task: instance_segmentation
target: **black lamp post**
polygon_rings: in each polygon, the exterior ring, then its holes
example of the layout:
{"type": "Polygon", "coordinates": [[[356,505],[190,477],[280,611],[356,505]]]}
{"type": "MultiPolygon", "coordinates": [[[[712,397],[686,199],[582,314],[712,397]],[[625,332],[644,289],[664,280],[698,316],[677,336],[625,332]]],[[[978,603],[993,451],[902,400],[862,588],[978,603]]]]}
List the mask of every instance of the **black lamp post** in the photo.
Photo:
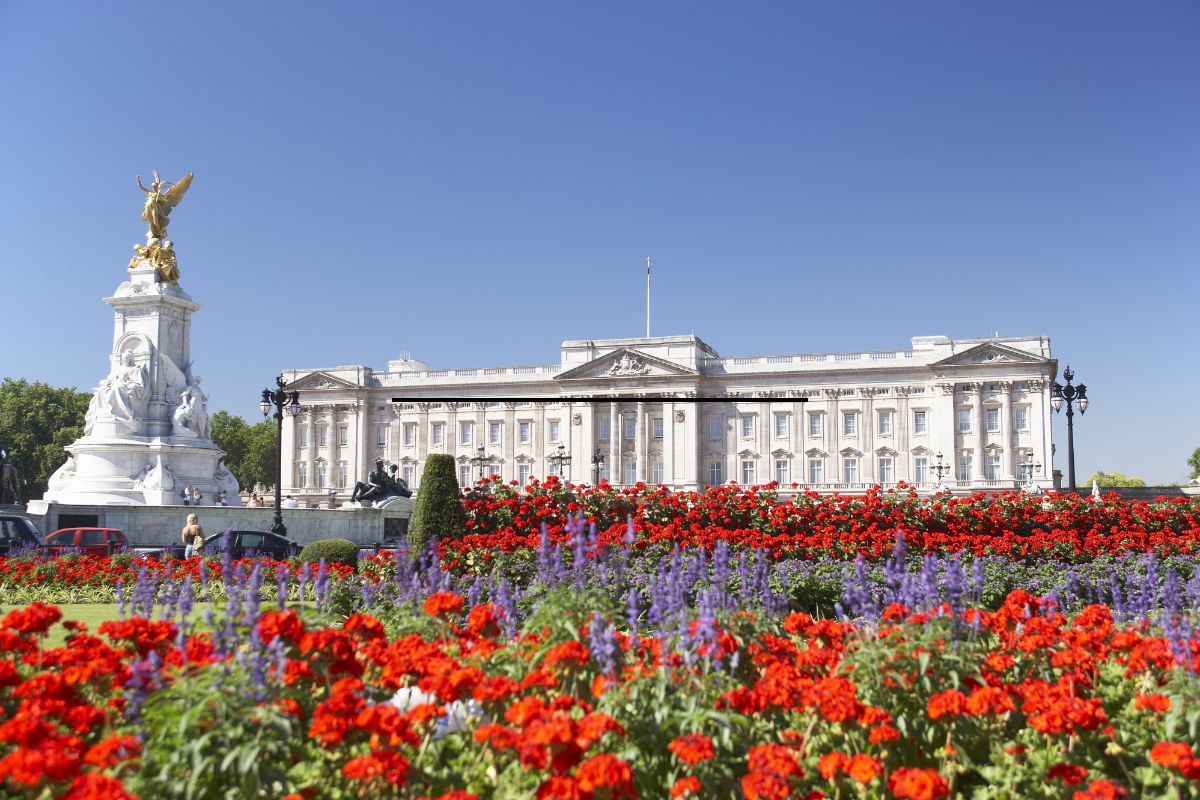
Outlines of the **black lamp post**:
{"type": "Polygon", "coordinates": [[[566,453],[565,446],[560,444],[557,449],[556,453],[547,459],[556,465],[556,473],[560,478],[565,478],[564,471],[564,467],[569,466],[572,457],[566,453]]]}
{"type": "Polygon", "coordinates": [[[484,473],[485,468],[489,461],[485,453],[485,447],[482,443],[477,449],[477,455],[473,457],[469,460],[472,465],[478,468],[479,472],[479,480],[481,481],[486,477],[484,473]]]}
{"type": "Polygon", "coordinates": [[[274,406],[275,410],[275,417],[277,421],[277,470],[275,484],[275,513],[273,522],[269,529],[271,532],[286,536],[287,530],[282,518],[281,497],[281,489],[283,465],[282,434],[282,427],[284,411],[294,417],[301,409],[297,391],[286,392],[287,385],[280,374],[276,379],[277,389],[273,391],[268,389],[263,390],[260,406],[265,418],[274,406]]]}
{"type": "Polygon", "coordinates": [[[598,486],[600,473],[605,464],[605,460],[601,450],[598,447],[591,459],[593,474],[593,484],[598,486]]]}
{"type": "Polygon", "coordinates": [[[935,476],[935,483],[941,486],[942,477],[948,474],[952,467],[943,461],[941,451],[934,457],[938,460],[929,468],[935,476]]]}
{"type": "Polygon", "coordinates": [[[1056,413],[1060,411],[1065,400],[1068,432],[1068,461],[1069,487],[1073,492],[1076,488],[1073,444],[1073,404],[1078,404],[1080,414],[1084,414],[1088,405],[1088,399],[1086,395],[1086,385],[1081,383],[1077,387],[1071,384],[1074,374],[1068,365],[1063,374],[1063,378],[1067,381],[1066,387],[1056,382],[1052,385],[1051,404],[1056,413]]]}

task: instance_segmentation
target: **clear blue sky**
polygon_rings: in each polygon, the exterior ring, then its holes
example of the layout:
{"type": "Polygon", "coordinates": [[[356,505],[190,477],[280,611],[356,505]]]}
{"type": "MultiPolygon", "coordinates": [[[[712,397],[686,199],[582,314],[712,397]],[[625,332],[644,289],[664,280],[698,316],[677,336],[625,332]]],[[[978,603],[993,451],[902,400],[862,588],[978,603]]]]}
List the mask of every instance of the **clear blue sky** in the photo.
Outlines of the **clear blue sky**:
{"type": "MultiPolygon", "coordinates": [[[[378,368],[404,350],[438,367],[553,362],[561,339],[641,335],[644,256],[654,256],[656,334],[695,332],[725,355],[904,348],[912,335],[1047,334],[1060,364],[1073,366],[1094,400],[1076,428],[1078,473],[1116,469],[1158,482],[1186,479],[1186,457],[1200,444],[1197,312],[1200,185],[1200,3],[1186,2],[948,2],[630,3],[0,3],[0,288],[6,326],[26,332],[0,347],[0,374],[90,389],[106,372],[112,313],[99,299],[113,292],[144,229],[134,174],[197,175],[171,225],[186,288],[204,307],[193,319],[193,353],[214,405],[254,419],[259,392],[281,368],[362,363],[378,368]]],[[[1065,430],[1059,418],[1057,465],[1065,470],[1065,430]]]]}

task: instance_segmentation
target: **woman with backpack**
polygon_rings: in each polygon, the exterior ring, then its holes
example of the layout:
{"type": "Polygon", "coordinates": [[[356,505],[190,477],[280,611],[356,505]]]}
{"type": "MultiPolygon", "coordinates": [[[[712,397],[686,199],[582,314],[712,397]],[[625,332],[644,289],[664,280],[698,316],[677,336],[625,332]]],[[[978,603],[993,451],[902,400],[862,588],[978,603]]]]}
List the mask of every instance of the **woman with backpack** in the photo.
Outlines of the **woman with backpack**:
{"type": "Polygon", "coordinates": [[[193,554],[198,554],[204,546],[204,533],[196,514],[189,514],[187,518],[187,523],[180,534],[185,547],[184,556],[185,559],[192,557],[193,554]]]}

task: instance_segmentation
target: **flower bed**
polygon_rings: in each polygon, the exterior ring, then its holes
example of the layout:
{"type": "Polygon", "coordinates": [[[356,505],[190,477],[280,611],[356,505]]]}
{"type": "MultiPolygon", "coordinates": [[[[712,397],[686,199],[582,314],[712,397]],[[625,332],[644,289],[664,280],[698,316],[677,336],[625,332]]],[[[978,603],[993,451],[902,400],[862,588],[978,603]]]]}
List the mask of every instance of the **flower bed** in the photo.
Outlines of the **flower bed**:
{"type": "Polygon", "coordinates": [[[380,617],[356,612],[335,628],[285,609],[260,612],[250,595],[234,592],[210,632],[189,631],[172,620],[135,618],[101,625],[98,636],[77,628],[64,647],[43,651],[38,643],[59,614],[41,603],[9,613],[0,624],[0,784],[6,796],[120,797],[141,796],[336,798],[363,797],[433,798],[800,797],[963,797],[1088,798],[1183,796],[1200,776],[1197,742],[1200,644],[1194,636],[1171,641],[1143,624],[1120,625],[1106,606],[1091,605],[1069,618],[1044,599],[1013,592],[995,612],[943,608],[917,613],[893,603],[877,624],[861,625],[791,613],[781,617],[703,600],[686,626],[638,633],[621,616],[595,611],[606,599],[567,591],[545,600],[515,637],[506,637],[504,612],[496,603],[468,607],[461,595],[437,591],[380,617]]]}
{"type": "Polygon", "coordinates": [[[543,525],[553,541],[566,541],[568,520],[579,512],[595,523],[604,542],[614,544],[624,535],[627,518],[634,521],[637,547],[707,546],[723,540],[738,548],[760,548],[776,558],[853,558],[858,552],[877,559],[890,553],[896,529],[902,529],[912,548],[923,553],[960,552],[1016,558],[1052,558],[1081,561],[1100,555],[1153,551],[1161,555],[1200,553],[1200,502],[1195,498],[1175,498],[1156,503],[1122,501],[1113,493],[1098,502],[1074,495],[1052,495],[1050,500],[1009,491],[998,495],[922,498],[910,489],[872,490],[863,496],[802,494],[793,499],[779,500],[774,483],[763,487],[718,486],[703,492],[675,492],[642,484],[629,488],[565,486],[552,477],[521,492],[511,485],[484,481],[465,494],[468,535],[446,540],[448,559],[483,565],[498,553],[537,549],[543,525]]]}

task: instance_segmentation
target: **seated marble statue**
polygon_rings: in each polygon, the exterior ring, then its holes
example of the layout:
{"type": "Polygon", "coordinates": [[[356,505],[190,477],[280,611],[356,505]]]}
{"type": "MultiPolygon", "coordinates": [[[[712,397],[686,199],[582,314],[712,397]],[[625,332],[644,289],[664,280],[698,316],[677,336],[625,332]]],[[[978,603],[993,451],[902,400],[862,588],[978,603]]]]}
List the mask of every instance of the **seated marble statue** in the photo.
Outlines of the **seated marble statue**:
{"type": "Polygon", "coordinates": [[[180,438],[193,438],[200,437],[207,438],[210,434],[210,424],[207,408],[207,398],[199,388],[200,378],[196,378],[181,392],[180,403],[173,413],[173,436],[180,438]]]}
{"type": "Polygon", "coordinates": [[[146,402],[149,396],[148,375],[145,367],[137,365],[133,352],[124,351],[115,362],[109,374],[94,392],[85,417],[85,434],[90,433],[96,419],[107,416],[134,430],[141,429],[141,419],[146,411],[146,402]]]}
{"type": "Polygon", "coordinates": [[[391,474],[384,470],[384,459],[375,459],[375,469],[370,472],[365,482],[357,482],[350,498],[352,502],[369,501],[377,501],[393,496],[410,497],[412,493],[403,479],[397,479],[395,474],[398,468],[394,465],[390,468],[391,474]]]}

